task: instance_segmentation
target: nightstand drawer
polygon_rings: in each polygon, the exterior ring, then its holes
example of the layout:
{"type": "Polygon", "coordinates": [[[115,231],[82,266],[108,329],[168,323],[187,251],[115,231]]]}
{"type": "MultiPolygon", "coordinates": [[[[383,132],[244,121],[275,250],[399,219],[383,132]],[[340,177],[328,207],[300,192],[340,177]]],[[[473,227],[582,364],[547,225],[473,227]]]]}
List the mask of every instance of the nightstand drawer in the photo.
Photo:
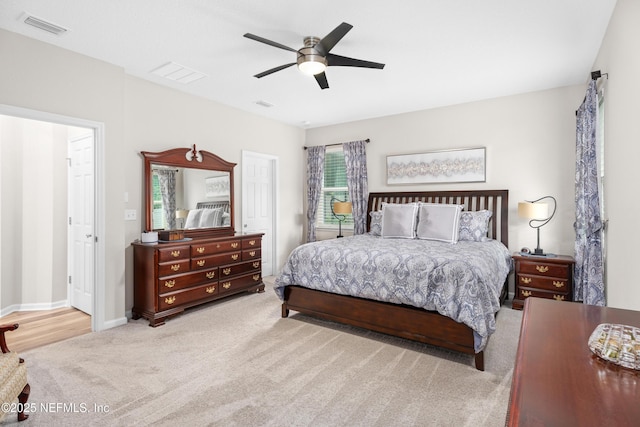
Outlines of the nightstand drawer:
{"type": "Polygon", "coordinates": [[[557,292],[547,291],[539,289],[535,289],[520,287],[518,295],[516,295],[516,299],[523,300],[529,297],[538,297],[548,299],[553,299],[559,301],[570,301],[569,297],[567,293],[561,292],[557,292]]]}
{"type": "Polygon", "coordinates": [[[546,276],[557,277],[567,279],[569,276],[569,266],[560,264],[555,264],[540,262],[520,262],[520,273],[525,274],[542,275],[546,276]]]}
{"type": "Polygon", "coordinates": [[[532,276],[520,274],[518,276],[518,282],[521,287],[529,287],[554,291],[565,293],[569,292],[568,279],[551,278],[536,276],[532,276]]]}

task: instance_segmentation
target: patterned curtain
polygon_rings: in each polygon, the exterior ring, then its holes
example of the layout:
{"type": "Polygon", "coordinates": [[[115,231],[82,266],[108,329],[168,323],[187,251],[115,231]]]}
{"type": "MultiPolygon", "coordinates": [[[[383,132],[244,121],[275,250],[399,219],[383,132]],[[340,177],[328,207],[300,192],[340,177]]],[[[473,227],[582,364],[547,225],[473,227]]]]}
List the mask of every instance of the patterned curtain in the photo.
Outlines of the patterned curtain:
{"type": "Polygon", "coordinates": [[[366,140],[343,143],[343,149],[346,167],[347,185],[349,194],[349,198],[352,203],[352,212],[354,223],[354,235],[363,234],[366,232],[368,192],[368,183],[366,153],[366,140]]]}
{"type": "Polygon", "coordinates": [[[575,299],[591,305],[604,306],[606,302],[604,284],[602,241],[602,230],[603,224],[601,219],[597,161],[596,129],[597,125],[597,96],[596,81],[591,79],[584,101],[577,112],[575,192],[576,220],[574,226],[576,234],[575,249],[575,299]]]}
{"type": "Polygon", "coordinates": [[[307,147],[307,187],[308,191],[307,198],[307,204],[308,208],[307,213],[308,226],[307,233],[307,241],[312,242],[316,240],[316,234],[315,227],[317,215],[317,211],[322,188],[324,167],[325,150],[324,146],[307,147]]]}
{"type": "Polygon", "coordinates": [[[163,211],[166,225],[166,229],[172,230],[176,229],[176,218],[175,214],[176,210],[176,170],[160,169],[155,171],[158,176],[160,188],[162,195],[163,211]]]}

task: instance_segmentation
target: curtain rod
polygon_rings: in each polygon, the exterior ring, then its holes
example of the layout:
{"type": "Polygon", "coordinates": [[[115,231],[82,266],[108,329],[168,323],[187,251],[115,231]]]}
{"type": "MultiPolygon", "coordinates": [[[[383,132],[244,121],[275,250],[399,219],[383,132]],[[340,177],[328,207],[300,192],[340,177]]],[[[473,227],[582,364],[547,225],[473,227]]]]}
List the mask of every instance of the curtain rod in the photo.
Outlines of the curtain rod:
{"type": "Polygon", "coordinates": [[[604,76],[608,79],[608,73],[601,73],[601,70],[596,70],[598,71],[592,71],[591,74],[591,78],[592,80],[596,80],[604,76]]]}
{"type": "MultiPolygon", "coordinates": [[[[325,145],[325,147],[336,146],[344,144],[342,143],[335,143],[333,144],[329,144],[325,145]]],[[[371,142],[370,141],[370,139],[368,138],[364,140],[367,143],[371,142]]],[[[306,150],[310,147],[304,146],[303,149],[306,150]]]]}

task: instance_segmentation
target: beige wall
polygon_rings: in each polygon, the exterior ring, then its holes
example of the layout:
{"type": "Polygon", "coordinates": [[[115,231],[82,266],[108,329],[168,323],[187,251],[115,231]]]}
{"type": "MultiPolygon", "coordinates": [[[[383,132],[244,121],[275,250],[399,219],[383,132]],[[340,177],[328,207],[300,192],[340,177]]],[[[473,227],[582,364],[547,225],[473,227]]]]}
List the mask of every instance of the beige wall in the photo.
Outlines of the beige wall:
{"type": "Polygon", "coordinates": [[[640,310],[640,286],[634,266],[637,254],[636,246],[640,240],[640,232],[636,226],[635,216],[640,210],[639,191],[634,176],[637,172],[640,159],[640,129],[638,125],[640,110],[638,103],[640,96],[640,5],[637,0],[618,0],[599,54],[593,68],[609,74],[604,86],[605,94],[605,203],[607,215],[609,220],[607,242],[607,300],[609,306],[640,310]]]}

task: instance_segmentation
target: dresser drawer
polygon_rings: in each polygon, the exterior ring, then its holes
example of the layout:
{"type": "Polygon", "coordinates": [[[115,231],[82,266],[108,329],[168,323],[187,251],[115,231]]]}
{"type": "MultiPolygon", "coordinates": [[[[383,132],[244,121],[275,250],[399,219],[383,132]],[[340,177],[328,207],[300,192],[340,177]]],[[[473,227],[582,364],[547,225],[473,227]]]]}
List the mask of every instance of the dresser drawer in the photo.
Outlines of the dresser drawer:
{"type": "Polygon", "coordinates": [[[243,239],[242,242],[242,249],[259,248],[260,248],[261,244],[261,240],[262,239],[253,237],[254,238],[243,239]]]}
{"type": "Polygon", "coordinates": [[[181,273],[190,271],[190,261],[187,257],[187,259],[176,260],[171,262],[160,264],[158,266],[158,276],[162,277],[165,276],[175,275],[181,273]]]}
{"type": "Polygon", "coordinates": [[[540,289],[527,288],[522,286],[519,288],[519,292],[516,298],[523,300],[529,297],[537,297],[549,299],[554,299],[558,301],[569,301],[569,295],[564,292],[558,292],[548,291],[540,289]]]}
{"type": "Polygon", "coordinates": [[[220,284],[220,294],[223,294],[245,289],[257,284],[261,283],[261,272],[255,272],[255,273],[237,277],[227,280],[221,279],[220,284]]]}
{"type": "Polygon", "coordinates": [[[206,257],[194,258],[191,261],[191,269],[194,270],[200,269],[207,268],[211,266],[215,266],[239,262],[241,259],[241,252],[237,251],[223,254],[206,257]]]}
{"type": "Polygon", "coordinates": [[[221,266],[219,270],[220,276],[220,280],[223,280],[227,277],[231,277],[242,274],[252,271],[259,271],[261,266],[261,260],[256,260],[254,261],[250,261],[237,264],[229,265],[225,266],[221,266]]]}
{"type": "Polygon", "coordinates": [[[214,268],[209,270],[203,270],[191,273],[174,276],[165,277],[158,280],[158,293],[163,294],[189,287],[197,284],[211,282],[217,282],[218,278],[218,269],[214,268]]]}
{"type": "Polygon", "coordinates": [[[548,277],[534,276],[530,276],[526,275],[518,274],[518,282],[521,287],[530,287],[565,293],[569,292],[570,288],[568,283],[568,279],[564,279],[548,277]]]}
{"type": "Polygon", "coordinates": [[[218,295],[219,290],[217,281],[216,283],[203,285],[159,296],[158,306],[160,310],[166,310],[181,305],[211,297],[218,295]]]}
{"type": "Polygon", "coordinates": [[[562,278],[567,279],[569,276],[569,266],[549,263],[539,262],[520,262],[520,273],[526,274],[541,275],[562,278]]]}
{"type": "Polygon", "coordinates": [[[240,250],[242,245],[240,239],[231,240],[219,242],[205,242],[198,244],[191,245],[191,257],[196,258],[214,254],[218,254],[224,252],[228,252],[240,250]]]}
{"type": "Polygon", "coordinates": [[[261,249],[257,249],[242,250],[242,260],[249,260],[261,258],[261,249]]]}
{"type": "Polygon", "coordinates": [[[190,247],[187,245],[183,246],[170,246],[172,247],[158,249],[158,262],[162,263],[176,260],[187,259],[190,257],[190,247]]]}

